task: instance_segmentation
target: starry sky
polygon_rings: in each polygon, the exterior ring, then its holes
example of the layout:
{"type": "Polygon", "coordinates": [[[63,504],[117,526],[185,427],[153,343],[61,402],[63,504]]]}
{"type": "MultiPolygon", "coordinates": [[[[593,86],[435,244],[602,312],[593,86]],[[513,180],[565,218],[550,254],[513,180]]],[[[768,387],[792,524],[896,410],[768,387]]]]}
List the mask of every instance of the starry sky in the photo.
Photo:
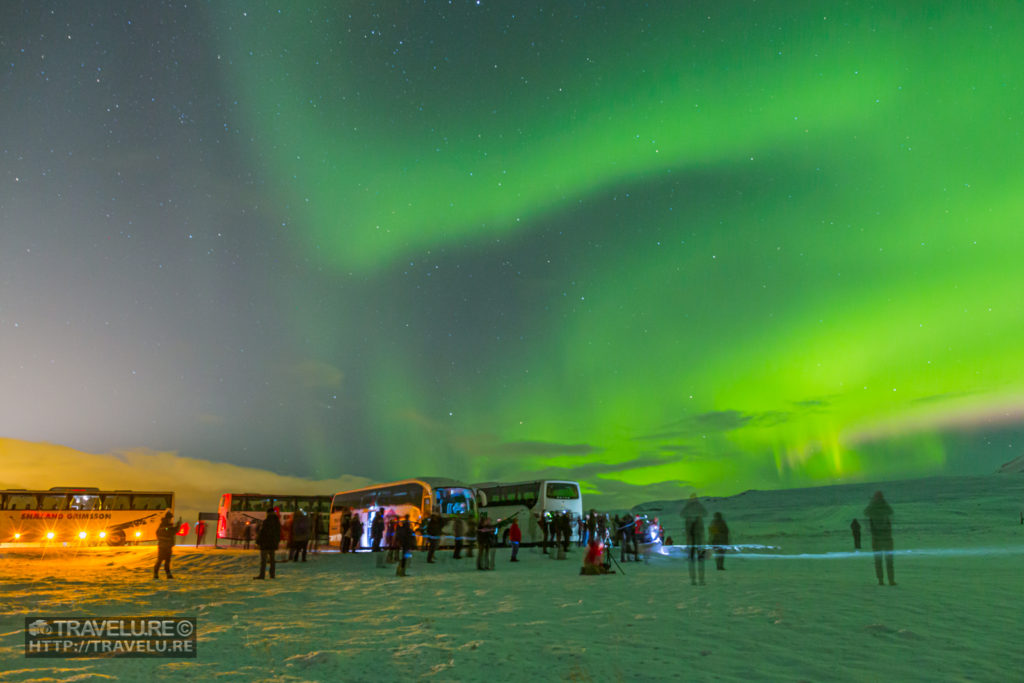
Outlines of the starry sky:
{"type": "Polygon", "coordinates": [[[1024,446],[1024,71],[1024,10],[1019,3],[657,2],[189,2],[32,2],[0,7],[0,437],[58,443],[95,453],[142,447],[311,478],[441,475],[472,481],[543,476],[579,479],[587,494],[618,502],[888,478],[992,472],[1024,446]]]}

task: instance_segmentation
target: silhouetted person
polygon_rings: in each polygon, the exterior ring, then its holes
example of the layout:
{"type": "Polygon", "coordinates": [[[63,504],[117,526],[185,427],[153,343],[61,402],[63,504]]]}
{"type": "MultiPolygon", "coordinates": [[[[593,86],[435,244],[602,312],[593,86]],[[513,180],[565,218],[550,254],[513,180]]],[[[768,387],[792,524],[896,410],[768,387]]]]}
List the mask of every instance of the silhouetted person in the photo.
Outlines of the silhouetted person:
{"type": "Polygon", "coordinates": [[[171,560],[173,548],[175,544],[176,528],[172,512],[168,511],[162,519],[156,531],[156,535],[158,546],[158,552],[156,564],[154,566],[154,579],[159,579],[159,569],[163,563],[167,579],[173,579],[171,571],[171,560]]]}
{"type": "Polygon", "coordinates": [[[704,585],[704,535],[703,518],[706,514],[706,510],[694,492],[681,511],[681,515],[684,519],[687,544],[689,548],[689,573],[692,585],[697,585],[699,573],[699,583],[704,585]]]}
{"type": "Polygon", "coordinates": [[[883,560],[884,558],[889,585],[896,585],[894,578],[893,542],[891,521],[893,512],[892,508],[886,501],[881,491],[876,491],[871,501],[864,512],[869,521],[874,558],[875,570],[879,585],[884,585],[883,576],[883,560]]]}
{"type": "Polygon", "coordinates": [[[729,530],[721,513],[716,511],[708,529],[710,542],[714,547],[716,570],[724,570],[724,562],[726,547],[729,543],[729,530]]]}
{"type": "Polygon", "coordinates": [[[375,514],[371,524],[371,537],[372,541],[371,546],[372,552],[379,552],[381,549],[381,544],[385,529],[385,521],[382,509],[378,509],[375,514]]]}
{"type": "Polygon", "coordinates": [[[496,527],[490,520],[486,512],[482,512],[476,526],[477,534],[477,570],[484,570],[492,569],[490,550],[493,544],[495,537],[496,527]]]}
{"type": "Polygon", "coordinates": [[[401,522],[398,526],[395,533],[395,544],[397,545],[400,555],[396,571],[396,576],[407,576],[407,565],[412,556],[412,552],[416,542],[415,535],[410,519],[410,515],[406,514],[401,522]]]}
{"type": "Polygon", "coordinates": [[[440,543],[445,521],[439,513],[435,511],[428,517],[425,528],[427,539],[427,563],[434,563],[434,557],[440,543]]]}
{"type": "Polygon", "coordinates": [[[254,579],[265,579],[267,566],[269,563],[269,578],[276,578],[275,572],[276,568],[276,551],[280,542],[282,529],[280,519],[276,510],[272,508],[266,513],[266,518],[261,525],[256,540],[256,544],[260,552],[260,566],[259,573],[254,579]]]}
{"type": "Polygon", "coordinates": [[[537,520],[542,533],[542,548],[544,554],[548,554],[548,548],[550,528],[550,524],[546,513],[543,511],[537,514],[538,519],[537,520]]]}
{"type": "Polygon", "coordinates": [[[292,532],[289,550],[289,561],[299,561],[301,554],[301,561],[305,563],[311,532],[311,520],[304,510],[300,509],[293,515],[292,526],[292,532]]]}
{"type": "Polygon", "coordinates": [[[243,534],[243,542],[244,540],[243,549],[248,550],[250,547],[250,542],[252,538],[252,526],[251,521],[247,520],[244,527],[243,534]]]}
{"type": "Polygon", "coordinates": [[[861,549],[861,526],[858,520],[854,518],[851,523],[850,527],[852,532],[854,545],[854,549],[861,549]]]}

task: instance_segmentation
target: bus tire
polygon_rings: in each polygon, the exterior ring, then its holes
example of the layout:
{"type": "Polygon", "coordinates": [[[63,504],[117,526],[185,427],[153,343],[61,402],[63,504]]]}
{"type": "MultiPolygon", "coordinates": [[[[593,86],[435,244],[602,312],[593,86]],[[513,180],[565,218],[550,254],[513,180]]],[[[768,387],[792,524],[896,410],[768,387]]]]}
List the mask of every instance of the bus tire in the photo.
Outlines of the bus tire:
{"type": "Polygon", "coordinates": [[[121,546],[125,544],[126,540],[125,534],[123,530],[114,530],[107,534],[106,542],[110,546],[121,546]]]}

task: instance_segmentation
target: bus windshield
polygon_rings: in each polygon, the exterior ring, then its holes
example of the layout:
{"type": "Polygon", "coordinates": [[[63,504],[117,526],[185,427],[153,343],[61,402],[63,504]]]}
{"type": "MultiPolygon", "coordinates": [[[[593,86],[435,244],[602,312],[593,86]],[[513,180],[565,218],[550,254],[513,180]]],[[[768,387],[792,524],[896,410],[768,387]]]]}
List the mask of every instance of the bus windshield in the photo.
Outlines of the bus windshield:
{"type": "Polygon", "coordinates": [[[546,495],[548,499],[565,500],[575,500],[580,497],[578,485],[574,483],[564,482],[548,482],[546,488],[546,495]]]}
{"type": "Polygon", "coordinates": [[[437,511],[444,516],[452,516],[467,515],[472,513],[474,509],[474,497],[472,489],[457,487],[451,488],[441,488],[435,489],[435,503],[437,511]]]}

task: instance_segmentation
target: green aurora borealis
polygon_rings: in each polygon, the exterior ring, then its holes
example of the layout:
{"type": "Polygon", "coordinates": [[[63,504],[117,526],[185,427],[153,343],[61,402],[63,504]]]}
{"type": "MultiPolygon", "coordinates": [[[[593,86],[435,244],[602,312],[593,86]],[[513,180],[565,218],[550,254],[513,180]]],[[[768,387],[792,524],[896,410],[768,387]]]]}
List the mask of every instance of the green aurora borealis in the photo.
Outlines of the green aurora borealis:
{"type": "MultiPolygon", "coordinates": [[[[394,299],[413,329],[365,358],[367,415],[384,459],[424,468],[451,461],[470,478],[540,472],[582,477],[597,492],[611,479],[631,484],[677,481],[725,493],[752,487],[944,472],[958,433],[1020,421],[1024,307],[1022,153],[1021,5],[822,6],[818,3],[661,3],[615,10],[579,3],[453,5],[439,18],[437,4],[352,5],[346,18],[330,18],[310,7],[258,12],[234,23],[233,39],[261,47],[226,70],[249,85],[252,120],[269,148],[265,158],[312,257],[370,290],[404,269],[415,292],[394,299]],[[454,294],[469,269],[483,291],[454,294]],[[476,337],[459,330],[467,317],[486,331],[476,337]],[[441,328],[460,340],[437,340],[441,328]]],[[[326,327],[323,344],[345,346],[366,333],[344,319],[321,321],[316,306],[297,312],[297,324],[326,327]]]]}
{"type": "Polygon", "coordinates": [[[549,476],[578,478],[598,507],[760,488],[991,471],[1020,454],[1024,421],[1024,168],[1023,7],[1020,3],[590,2],[296,2],[131,6],[54,2],[48,12],[12,5],[0,34],[5,56],[0,89],[18,100],[3,113],[8,141],[0,145],[0,346],[1,436],[101,451],[143,447],[318,479],[348,475],[380,480],[432,474],[472,481],[549,476]]]}

